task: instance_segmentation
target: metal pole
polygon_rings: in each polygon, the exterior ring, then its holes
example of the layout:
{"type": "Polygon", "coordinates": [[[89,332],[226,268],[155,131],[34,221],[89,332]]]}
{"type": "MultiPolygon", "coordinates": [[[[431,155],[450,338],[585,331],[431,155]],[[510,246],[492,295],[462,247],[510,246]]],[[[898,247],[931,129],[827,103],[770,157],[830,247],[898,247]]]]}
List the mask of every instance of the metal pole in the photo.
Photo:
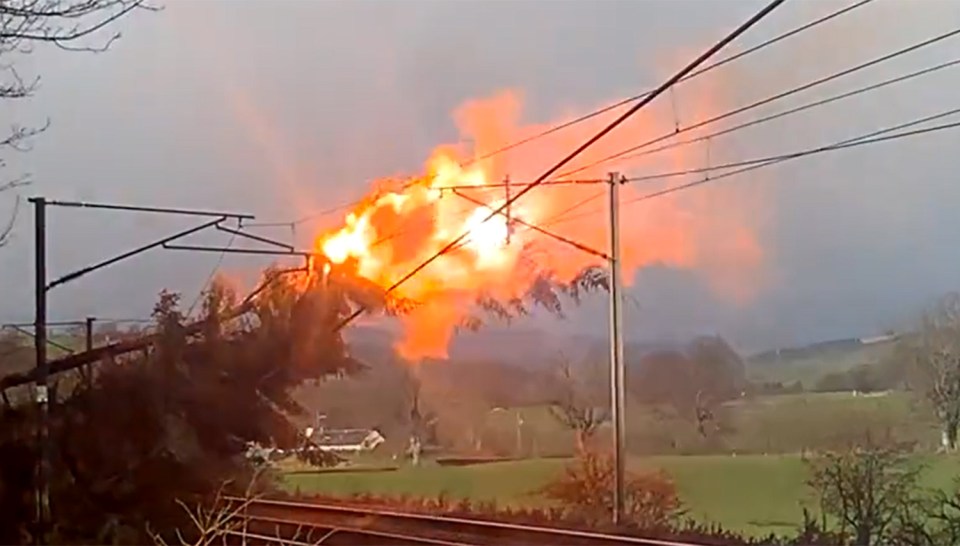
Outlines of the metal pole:
{"type": "MultiPolygon", "coordinates": [[[[89,352],[93,350],[94,346],[94,323],[96,319],[93,317],[86,317],[85,322],[85,349],[89,352]]],[[[81,375],[88,387],[92,385],[92,366],[89,364],[85,364],[81,369],[81,375]]]]}
{"type": "Polygon", "coordinates": [[[38,409],[36,487],[36,520],[37,526],[34,538],[36,544],[45,544],[49,509],[49,498],[47,457],[49,453],[48,418],[48,388],[47,383],[49,372],[47,357],[47,285],[46,262],[46,202],[43,197],[31,199],[34,206],[35,232],[35,318],[34,331],[37,379],[35,389],[35,399],[38,409]]]}
{"type": "Polygon", "coordinates": [[[624,446],[625,442],[624,425],[624,377],[621,278],[619,207],[619,187],[622,179],[618,173],[611,173],[609,178],[610,190],[610,273],[610,302],[611,398],[613,429],[613,451],[615,467],[615,481],[613,515],[613,521],[615,525],[622,523],[625,501],[625,490],[624,483],[625,467],[624,446]]]}
{"type": "Polygon", "coordinates": [[[85,320],[85,327],[86,341],[85,346],[87,351],[91,351],[94,346],[93,337],[93,333],[94,323],[96,319],[93,317],[87,317],[85,320]]]}

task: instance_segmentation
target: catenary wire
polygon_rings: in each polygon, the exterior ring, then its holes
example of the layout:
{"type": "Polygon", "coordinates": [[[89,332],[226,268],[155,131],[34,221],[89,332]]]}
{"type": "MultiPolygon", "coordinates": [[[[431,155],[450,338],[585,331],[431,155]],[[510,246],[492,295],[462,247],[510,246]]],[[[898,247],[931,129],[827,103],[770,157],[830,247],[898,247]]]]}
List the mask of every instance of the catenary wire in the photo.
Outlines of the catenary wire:
{"type": "MultiPolygon", "coordinates": [[[[785,0],[773,0],[748,20],[708,49],[651,93],[646,96],[592,137],[587,140],[543,173],[532,183],[506,201],[484,219],[484,222],[502,213],[505,209],[528,193],[585,150],[604,137],[655,99],[674,85],[682,78],[698,68],[702,64],[749,29],[758,23],[783,4],[785,0]]],[[[469,229],[458,236],[386,289],[391,292],[424,269],[437,259],[458,246],[470,234],[469,229]]],[[[338,324],[334,330],[338,330],[362,314],[366,310],[362,307],[338,324]]]]}
{"type": "Polygon", "coordinates": [[[556,177],[561,179],[614,160],[685,133],[701,128],[734,116],[766,105],[782,99],[891,60],[896,58],[960,35],[960,27],[952,30],[865,62],[822,77],[799,86],[794,87],[740,107],[731,110],[682,128],[677,131],[673,131],[592,162],[563,173],[556,177]]]}
{"type": "MultiPolygon", "coordinates": [[[[646,156],[682,146],[708,141],[713,138],[726,135],[839,101],[861,95],[960,65],[960,58],[928,67],[810,102],[779,112],[765,116],[705,135],[668,144],[615,158],[621,160],[646,156]]],[[[709,120],[656,139],[657,142],[667,137],[689,131],[763,105],[778,99],[849,74],[913,51],[917,49],[956,35],[956,30],[881,57],[789,90],[777,94],[770,98],[719,115],[709,120]]],[[[544,181],[541,185],[569,185],[591,183],[606,183],[606,180],[566,180],[560,179],[544,181]]],[[[484,186],[451,186],[444,189],[490,189],[503,186],[498,183],[484,186]]],[[[376,244],[390,240],[403,234],[406,230],[402,229],[379,240],[376,244]]],[[[692,171],[684,171],[683,174],[692,174],[696,172],[706,172],[717,169],[706,168],[692,171]]],[[[612,159],[606,158],[583,168],[592,167],[612,159]]],[[[652,141],[631,149],[631,151],[651,145],[652,141]]],[[[665,175],[651,175],[651,179],[663,178],[665,175]]],[[[527,184],[511,184],[515,187],[522,187],[527,184]]],[[[562,175],[575,174],[575,170],[562,175]]],[[[602,197],[605,193],[600,193],[595,199],[602,197]]],[[[587,204],[578,203],[577,207],[587,204]]],[[[614,155],[619,156],[624,152],[614,155]]]]}
{"type": "MultiPolygon", "coordinates": [[[[821,25],[873,2],[875,0],[860,0],[777,35],[756,45],[697,70],[682,78],[677,83],[686,82],[702,75],[821,25]]],[[[485,160],[520,147],[531,142],[576,125],[646,97],[653,90],[650,90],[621,100],[615,103],[559,124],[534,135],[511,143],[463,163],[464,166],[485,160]]],[[[299,224],[331,214],[352,208],[362,203],[365,199],[358,199],[322,210],[289,222],[268,222],[247,224],[251,227],[280,227],[299,224]]]]}
{"type": "MultiPolygon", "coordinates": [[[[872,2],[874,0],[861,0],[850,5],[844,7],[764,41],[756,45],[695,71],[680,79],[677,83],[685,82],[773,45],[777,43],[811,29],[872,2]]],[[[586,121],[644,98],[654,91],[650,90],[621,100],[615,103],[554,126],[531,136],[514,142],[463,163],[467,165],[488,159],[586,121]]]]}
{"type": "MultiPolygon", "coordinates": [[[[960,122],[949,123],[902,133],[888,134],[950,116],[960,114],[960,108],[954,108],[943,112],[864,134],[831,144],[794,152],[768,157],[768,161],[747,166],[743,168],[653,192],[631,199],[623,201],[623,205],[649,200],[748,172],[772,166],[787,161],[817,154],[892,141],[960,127],[960,122]]],[[[593,209],[568,217],[570,211],[557,215],[541,225],[557,225],[582,218],[604,213],[606,209],[593,209]]],[[[594,201],[607,194],[604,192],[587,199],[583,204],[594,201]]]]}

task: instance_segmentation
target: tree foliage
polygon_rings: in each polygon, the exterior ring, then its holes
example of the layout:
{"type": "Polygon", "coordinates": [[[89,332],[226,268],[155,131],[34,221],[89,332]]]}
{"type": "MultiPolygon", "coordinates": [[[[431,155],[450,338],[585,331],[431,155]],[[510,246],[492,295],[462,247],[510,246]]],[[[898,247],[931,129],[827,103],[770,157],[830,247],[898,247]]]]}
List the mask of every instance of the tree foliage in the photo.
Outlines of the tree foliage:
{"type": "MultiPolygon", "coordinates": [[[[612,457],[587,451],[580,455],[575,462],[568,466],[560,477],[545,486],[540,492],[548,499],[557,502],[579,519],[598,525],[606,525],[612,517],[615,467],[612,457]]],[[[684,509],[674,482],[664,471],[637,474],[629,472],[625,479],[626,498],[624,505],[624,515],[629,525],[647,530],[660,530],[674,528],[684,514],[684,509]]]]}
{"type": "Polygon", "coordinates": [[[708,432],[718,430],[720,424],[716,422],[718,407],[724,402],[738,397],[748,388],[744,361],[721,337],[699,337],[682,349],[670,350],[660,350],[649,353],[633,366],[627,378],[628,389],[640,401],[648,404],[672,408],[679,416],[695,424],[700,434],[706,436],[708,432]]]}
{"type": "Polygon", "coordinates": [[[579,304],[583,296],[590,293],[609,290],[609,280],[607,270],[597,266],[589,266],[580,271],[575,277],[566,282],[558,281],[550,270],[540,270],[533,275],[531,283],[524,293],[505,300],[484,293],[479,295],[475,302],[475,312],[467,315],[461,322],[460,328],[472,331],[479,331],[491,318],[496,321],[507,323],[530,314],[536,308],[540,308],[557,317],[564,318],[564,297],[575,304],[579,304]]]}
{"type": "MultiPolygon", "coordinates": [[[[214,492],[223,481],[238,478],[250,470],[243,457],[247,442],[295,446],[298,434],[289,419],[302,410],[290,395],[293,388],[304,381],[359,368],[331,326],[344,317],[347,295],[338,289],[321,286],[312,276],[302,275],[293,280],[274,278],[247,307],[237,302],[235,292],[221,283],[214,283],[205,295],[199,329],[187,326],[177,293],[162,292],[153,311],[160,337],[147,353],[129,354],[101,364],[91,381],[52,396],[50,431],[55,447],[51,462],[51,514],[57,524],[56,539],[107,542],[118,540],[143,541],[147,523],[160,530],[177,528],[184,515],[174,501],[191,499],[198,492],[214,492]],[[238,308],[249,311],[236,316],[238,308]]],[[[0,518],[0,538],[14,537],[28,530],[34,457],[31,439],[36,417],[31,406],[4,408],[0,416],[0,454],[3,458],[0,488],[8,509],[0,518]]]]}

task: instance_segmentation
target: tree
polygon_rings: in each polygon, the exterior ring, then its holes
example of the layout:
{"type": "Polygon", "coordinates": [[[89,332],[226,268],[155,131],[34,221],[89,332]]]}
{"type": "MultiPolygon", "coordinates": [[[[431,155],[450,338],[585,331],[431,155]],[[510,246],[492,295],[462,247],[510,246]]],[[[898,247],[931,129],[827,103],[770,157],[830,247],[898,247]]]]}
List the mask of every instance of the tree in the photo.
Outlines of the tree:
{"type": "Polygon", "coordinates": [[[908,344],[903,352],[909,355],[912,365],[911,386],[924,395],[931,405],[941,426],[941,448],[950,451],[957,449],[958,429],[960,425],[960,294],[946,294],[922,319],[918,334],[902,342],[908,344]]]}
{"type": "MultiPolygon", "coordinates": [[[[615,476],[615,465],[611,457],[593,453],[585,453],[565,469],[564,473],[541,489],[540,493],[549,499],[558,503],[568,515],[594,525],[603,525],[609,521],[613,511],[613,496],[615,476]]],[[[637,474],[629,471],[625,477],[626,498],[624,505],[625,523],[649,532],[673,528],[684,514],[684,509],[676,487],[671,477],[662,471],[637,474]]]]}
{"type": "Polygon", "coordinates": [[[747,387],[745,365],[741,357],[720,337],[699,337],[682,349],[660,350],[647,354],[631,369],[632,373],[628,377],[628,388],[639,401],[656,406],[669,406],[682,418],[694,424],[701,436],[707,437],[709,432],[720,429],[718,409],[723,402],[739,397],[747,387]]]}
{"type": "Polygon", "coordinates": [[[610,419],[608,383],[609,374],[598,364],[586,364],[575,370],[568,359],[562,356],[557,361],[558,374],[557,391],[549,407],[551,415],[561,424],[574,432],[576,452],[581,455],[586,453],[589,441],[595,434],[598,427],[610,419]]]}
{"type": "MultiPolygon", "coordinates": [[[[162,292],[153,312],[159,333],[150,351],[125,354],[100,364],[93,380],[51,399],[49,431],[55,447],[50,462],[50,510],[57,527],[51,540],[107,543],[117,540],[144,544],[146,524],[162,533],[182,526],[184,516],[174,502],[214,491],[223,480],[239,478],[252,470],[244,456],[249,442],[295,446],[298,434],[290,419],[303,411],[291,396],[294,388],[305,381],[361,367],[347,355],[341,338],[331,327],[345,316],[347,295],[336,287],[326,287],[305,273],[294,282],[269,282],[256,298],[235,305],[233,291],[217,282],[206,292],[199,325],[187,324],[177,293],[162,292]]],[[[0,517],[0,539],[17,536],[28,527],[33,473],[27,470],[37,463],[31,441],[36,416],[33,405],[0,409],[0,492],[5,511],[0,517]]]]}
{"type": "Polygon", "coordinates": [[[841,535],[847,536],[852,532],[853,544],[860,546],[894,543],[892,537],[915,523],[915,508],[919,507],[918,482],[922,468],[911,460],[906,453],[896,449],[868,445],[853,447],[843,451],[825,453],[807,461],[810,472],[808,484],[813,490],[825,515],[835,518],[839,525],[841,535]]]}
{"type": "MultiPolygon", "coordinates": [[[[156,9],[147,5],[144,0],[4,0],[0,5],[0,87],[0,99],[21,100],[31,97],[39,87],[40,78],[24,79],[15,67],[16,56],[28,55],[39,45],[52,45],[67,51],[103,52],[121,35],[118,31],[105,39],[97,38],[105,28],[136,9],[156,9]],[[95,43],[86,43],[87,38],[97,39],[95,43]]],[[[0,139],[0,153],[29,150],[31,139],[49,127],[49,120],[44,124],[32,126],[13,125],[9,133],[0,139]]],[[[7,221],[0,224],[0,247],[7,243],[13,228],[19,203],[16,198],[12,213],[7,221]]],[[[0,182],[0,194],[11,191],[31,182],[27,173],[0,182]]],[[[0,154],[0,167],[7,164],[0,154]]]]}

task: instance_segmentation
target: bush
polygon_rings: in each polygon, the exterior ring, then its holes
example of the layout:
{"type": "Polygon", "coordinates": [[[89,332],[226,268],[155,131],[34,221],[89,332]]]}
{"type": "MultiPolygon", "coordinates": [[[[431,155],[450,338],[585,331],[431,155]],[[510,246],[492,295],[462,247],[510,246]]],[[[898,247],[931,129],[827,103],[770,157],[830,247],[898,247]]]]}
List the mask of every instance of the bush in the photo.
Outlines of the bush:
{"type": "MultiPolygon", "coordinates": [[[[615,466],[611,457],[588,452],[567,468],[562,476],[545,486],[540,492],[547,498],[560,504],[572,515],[595,524],[602,524],[610,520],[613,509],[613,496],[615,473],[615,466]]],[[[625,477],[626,498],[624,504],[625,517],[630,524],[643,529],[661,529],[675,526],[685,512],[673,480],[663,471],[639,474],[629,473],[625,477]]]]}

